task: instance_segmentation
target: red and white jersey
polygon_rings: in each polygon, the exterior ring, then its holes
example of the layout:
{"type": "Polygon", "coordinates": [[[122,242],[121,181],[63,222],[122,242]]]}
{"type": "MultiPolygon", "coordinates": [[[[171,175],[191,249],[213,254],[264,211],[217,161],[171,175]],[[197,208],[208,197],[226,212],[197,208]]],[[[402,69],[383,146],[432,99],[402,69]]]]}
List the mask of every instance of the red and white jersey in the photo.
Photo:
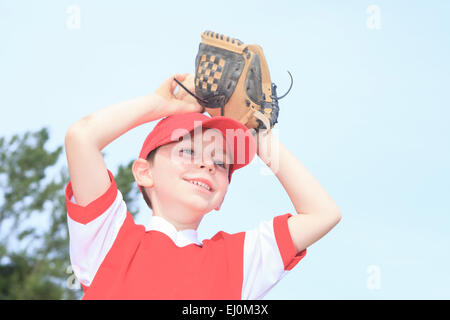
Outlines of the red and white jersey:
{"type": "Polygon", "coordinates": [[[66,198],[70,239],[70,258],[74,273],[82,285],[85,293],[83,299],[184,299],[221,300],[260,299],[298,263],[306,254],[306,249],[297,253],[288,229],[287,220],[292,214],[280,215],[269,221],[263,221],[253,230],[232,234],[221,231],[217,233],[210,239],[198,240],[196,230],[177,231],[173,225],[161,217],[153,216],[145,226],[135,224],[117,187],[112,173],[108,171],[111,181],[111,186],[104,194],[86,206],[79,206],[75,202],[70,181],[66,188],[66,198]]]}

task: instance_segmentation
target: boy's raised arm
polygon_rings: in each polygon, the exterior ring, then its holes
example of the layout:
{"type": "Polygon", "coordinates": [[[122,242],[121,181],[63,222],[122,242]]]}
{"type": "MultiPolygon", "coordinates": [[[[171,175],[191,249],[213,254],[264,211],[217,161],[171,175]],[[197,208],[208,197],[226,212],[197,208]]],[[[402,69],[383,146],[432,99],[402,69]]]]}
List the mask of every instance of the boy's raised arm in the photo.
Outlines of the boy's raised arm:
{"type": "Polygon", "coordinates": [[[340,221],[341,217],[340,209],[327,192],[299,160],[273,135],[269,134],[264,139],[262,135],[258,135],[258,155],[272,170],[286,191],[295,208],[297,214],[288,219],[288,227],[297,252],[301,252],[326,234],[340,221]]]}
{"type": "MultiPolygon", "coordinates": [[[[177,85],[172,76],[164,81],[158,89],[153,94],[114,104],[93,113],[72,124],[67,131],[65,138],[65,148],[72,188],[75,200],[80,206],[85,206],[106,192],[111,183],[101,151],[107,145],[128,131],[142,124],[173,114],[189,112],[200,112],[203,108],[197,104],[190,104],[176,98],[173,93],[177,85]]],[[[187,75],[175,75],[179,81],[183,81],[187,75]]]]}

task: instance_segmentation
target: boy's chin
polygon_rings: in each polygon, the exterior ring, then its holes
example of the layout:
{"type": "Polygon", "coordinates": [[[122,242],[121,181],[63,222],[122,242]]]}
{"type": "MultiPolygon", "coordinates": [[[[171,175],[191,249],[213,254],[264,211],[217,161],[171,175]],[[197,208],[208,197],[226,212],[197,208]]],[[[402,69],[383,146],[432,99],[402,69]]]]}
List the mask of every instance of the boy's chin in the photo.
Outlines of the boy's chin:
{"type": "Polygon", "coordinates": [[[194,199],[189,199],[189,201],[186,201],[184,207],[190,212],[195,212],[195,213],[198,219],[202,217],[208,213],[214,210],[218,206],[210,206],[212,205],[204,201],[203,202],[205,203],[200,203],[203,201],[197,201],[194,199]]]}

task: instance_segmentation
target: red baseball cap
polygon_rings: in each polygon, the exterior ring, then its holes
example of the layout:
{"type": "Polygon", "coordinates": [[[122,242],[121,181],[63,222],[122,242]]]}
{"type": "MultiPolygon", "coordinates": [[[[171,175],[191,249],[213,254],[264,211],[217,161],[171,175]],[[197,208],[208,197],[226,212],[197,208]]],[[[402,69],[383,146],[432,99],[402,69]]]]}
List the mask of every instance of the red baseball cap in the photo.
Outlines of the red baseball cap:
{"type": "Polygon", "coordinates": [[[140,151],[139,158],[146,159],[149,153],[156,148],[171,142],[178,141],[182,137],[188,133],[199,127],[217,129],[221,132],[227,143],[227,147],[233,148],[231,164],[229,171],[229,182],[231,182],[231,176],[234,171],[247,165],[252,161],[256,153],[256,141],[252,134],[250,129],[240,122],[228,117],[220,116],[210,117],[199,112],[186,113],[173,115],[166,117],[159,121],[152,131],[147,136],[140,151]]]}

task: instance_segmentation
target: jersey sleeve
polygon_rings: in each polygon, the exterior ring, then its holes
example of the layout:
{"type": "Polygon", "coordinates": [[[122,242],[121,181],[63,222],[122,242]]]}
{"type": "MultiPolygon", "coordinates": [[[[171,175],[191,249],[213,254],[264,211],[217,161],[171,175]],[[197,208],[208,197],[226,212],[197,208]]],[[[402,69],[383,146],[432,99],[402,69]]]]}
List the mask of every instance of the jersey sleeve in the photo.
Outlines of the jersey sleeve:
{"type": "Polygon", "coordinates": [[[71,182],[68,183],[65,191],[67,210],[67,219],[70,241],[69,239],[70,258],[73,270],[75,275],[82,285],[84,289],[90,285],[98,269],[112,246],[123,223],[127,214],[127,209],[121,193],[117,188],[112,172],[108,171],[111,182],[109,189],[102,195],[87,205],[83,206],[77,204],[74,198],[71,182]]]}
{"type": "Polygon", "coordinates": [[[243,266],[243,277],[242,294],[241,296],[243,300],[251,300],[263,298],[271,288],[275,285],[306,255],[306,249],[300,252],[297,252],[289,231],[287,221],[291,214],[285,214],[268,221],[263,221],[254,229],[245,232],[243,266]]]}

